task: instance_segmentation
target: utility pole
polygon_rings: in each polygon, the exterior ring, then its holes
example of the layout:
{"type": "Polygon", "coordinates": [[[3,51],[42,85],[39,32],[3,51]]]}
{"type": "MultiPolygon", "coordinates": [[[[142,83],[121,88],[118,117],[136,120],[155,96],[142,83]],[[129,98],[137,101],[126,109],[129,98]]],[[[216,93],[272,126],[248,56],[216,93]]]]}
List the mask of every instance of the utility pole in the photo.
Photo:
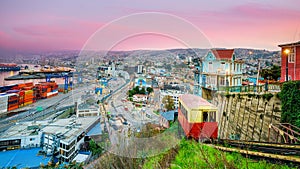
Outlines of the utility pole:
{"type": "MultiPolygon", "coordinates": [[[[256,88],[258,89],[258,83],[259,79],[260,65],[260,60],[258,58],[258,70],[257,75],[256,88]]],[[[256,91],[258,92],[258,90],[256,91]]]]}

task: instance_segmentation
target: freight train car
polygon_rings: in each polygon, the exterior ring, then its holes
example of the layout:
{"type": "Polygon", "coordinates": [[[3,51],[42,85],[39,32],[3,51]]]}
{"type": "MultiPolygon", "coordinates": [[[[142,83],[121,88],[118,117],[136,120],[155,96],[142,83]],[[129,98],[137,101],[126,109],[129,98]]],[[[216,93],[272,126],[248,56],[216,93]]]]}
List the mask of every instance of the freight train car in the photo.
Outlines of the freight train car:
{"type": "Polygon", "coordinates": [[[198,96],[189,94],[185,94],[179,97],[178,120],[182,129],[184,133],[187,138],[192,138],[198,140],[207,140],[216,139],[218,136],[218,127],[217,116],[216,111],[217,113],[217,108],[213,105],[204,99],[198,96]]]}

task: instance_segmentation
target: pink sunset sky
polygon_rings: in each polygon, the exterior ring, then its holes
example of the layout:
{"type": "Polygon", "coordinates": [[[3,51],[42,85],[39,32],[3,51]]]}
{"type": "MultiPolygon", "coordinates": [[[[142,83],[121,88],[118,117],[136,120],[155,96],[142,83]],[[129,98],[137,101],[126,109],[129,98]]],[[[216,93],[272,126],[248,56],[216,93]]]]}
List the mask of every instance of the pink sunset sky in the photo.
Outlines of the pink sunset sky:
{"type": "MultiPolygon", "coordinates": [[[[92,0],[87,1],[79,0],[54,0],[50,1],[30,0],[22,1],[16,0],[0,1],[0,50],[25,51],[79,50],[82,48],[87,41],[95,32],[114,20],[134,13],[151,12],[160,12],[173,15],[183,19],[197,27],[208,39],[213,47],[236,48],[252,48],[272,50],[279,50],[278,44],[297,41],[300,40],[300,0],[229,0],[231,1],[217,0],[204,1],[198,0],[183,1],[177,0],[166,0],[162,1],[148,0],[112,0],[108,1],[92,0]]],[[[181,48],[185,46],[175,40],[164,36],[152,35],[148,35],[132,37],[119,43],[112,48],[117,50],[150,49],[181,48]]],[[[194,43],[192,47],[203,47],[194,43]]],[[[123,31],[121,26],[117,31],[123,31]]],[[[179,30],[184,33],[186,30],[179,30]]],[[[103,38],[109,38],[109,35],[103,38]]]]}

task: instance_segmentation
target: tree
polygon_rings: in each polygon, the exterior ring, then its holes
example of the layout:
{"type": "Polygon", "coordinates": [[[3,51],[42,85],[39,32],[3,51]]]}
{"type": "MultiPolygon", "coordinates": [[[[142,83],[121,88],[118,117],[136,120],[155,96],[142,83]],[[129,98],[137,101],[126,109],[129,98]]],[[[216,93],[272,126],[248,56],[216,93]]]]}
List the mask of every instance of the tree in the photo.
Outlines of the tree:
{"type": "Polygon", "coordinates": [[[149,95],[152,91],[153,93],[153,88],[149,87],[146,88],[148,89],[146,89],[149,95]]]}
{"type": "Polygon", "coordinates": [[[129,90],[128,92],[128,96],[131,97],[135,94],[135,91],[133,90],[129,90]]]}
{"type": "Polygon", "coordinates": [[[139,86],[135,86],[137,87],[133,88],[134,94],[140,93],[139,92],[139,86]]]}
{"type": "Polygon", "coordinates": [[[94,140],[90,140],[89,145],[89,149],[91,150],[92,154],[93,155],[97,155],[101,154],[103,150],[94,140]]]}
{"type": "Polygon", "coordinates": [[[143,86],[142,89],[137,93],[141,94],[145,94],[146,92],[145,88],[143,86]]]}
{"type": "Polygon", "coordinates": [[[276,65],[272,65],[274,66],[270,69],[262,69],[261,72],[260,71],[262,77],[264,77],[264,79],[277,80],[281,75],[281,67],[276,65]]]}
{"type": "Polygon", "coordinates": [[[172,97],[168,95],[164,97],[162,101],[164,105],[164,108],[168,110],[166,111],[174,110],[175,108],[174,101],[172,97]]]}

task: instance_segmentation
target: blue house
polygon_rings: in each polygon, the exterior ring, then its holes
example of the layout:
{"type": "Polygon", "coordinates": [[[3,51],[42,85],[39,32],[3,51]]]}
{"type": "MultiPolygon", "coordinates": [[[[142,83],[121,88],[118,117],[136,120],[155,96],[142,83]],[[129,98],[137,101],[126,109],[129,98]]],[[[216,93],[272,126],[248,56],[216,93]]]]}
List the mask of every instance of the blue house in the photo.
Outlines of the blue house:
{"type": "Polygon", "coordinates": [[[195,78],[195,87],[194,94],[202,96],[202,88],[217,91],[224,90],[225,87],[240,86],[242,85],[242,70],[244,66],[244,61],[240,60],[236,60],[234,53],[234,49],[211,49],[200,62],[202,62],[198,65],[196,65],[195,78]]]}
{"type": "Polygon", "coordinates": [[[166,128],[169,128],[170,126],[170,121],[174,121],[178,114],[177,110],[172,110],[170,111],[164,112],[160,112],[160,116],[159,121],[160,125],[166,128]]]}

